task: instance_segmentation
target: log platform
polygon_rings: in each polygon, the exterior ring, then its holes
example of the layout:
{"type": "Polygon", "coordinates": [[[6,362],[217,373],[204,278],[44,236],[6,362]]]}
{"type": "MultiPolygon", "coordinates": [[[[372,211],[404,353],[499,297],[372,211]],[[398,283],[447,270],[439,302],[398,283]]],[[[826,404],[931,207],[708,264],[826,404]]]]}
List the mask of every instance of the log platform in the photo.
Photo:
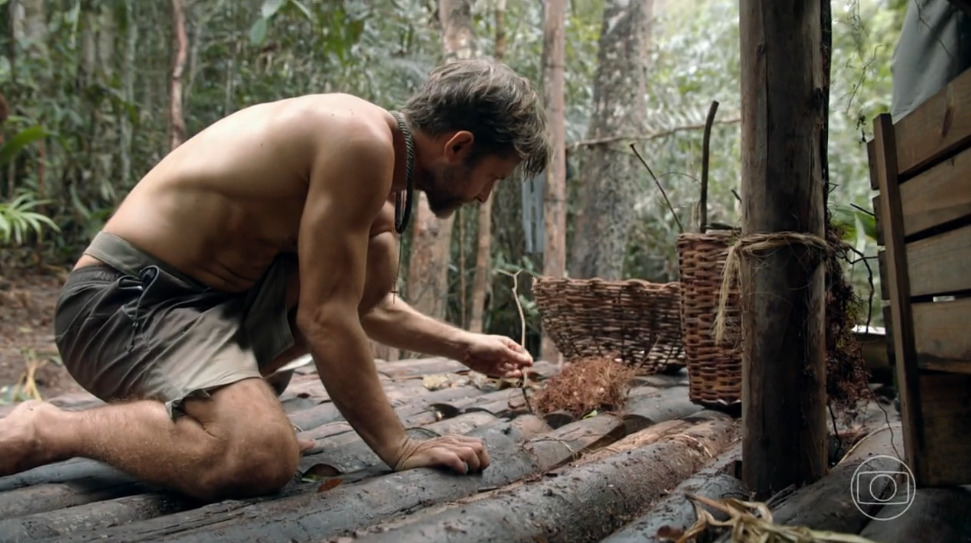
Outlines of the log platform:
{"type": "MultiPolygon", "coordinates": [[[[0,478],[0,543],[27,541],[420,541],[547,541],[582,542],[636,540],[649,531],[654,542],[659,524],[685,526],[694,521],[693,511],[684,503],[684,494],[747,496],[737,477],[740,436],[739,420],[722,413],[706,410],[688,401],[686,373],[636,378],[623,411],[576,419],[531,413],[520,391],[469,374],[459,362],[436,358],[377,363],[386,394],[404,423],[416,437],[455,432],[480,437],[487,443],[493,464],[480,475],[462,477],[431,469],[392,473],[365,445],[335,409],[312,367],[300,368],[279,398],[302,438],[315,440],[316,445],[304,454],[294,479],[279,493],[261,498],[202,503],[147,485],[96,461],[75,459],[0,478]]],[[[102,403],[83,393],[49,399],[64,408],[85,409],[102,403]]],[[[559,367],[539,360],[532,379],[540,383],[556,374],[559,367]]],[[[914,507],[940,503],[951,495],[928,496],[914,507]]],[[[960,508],[966,499],[962,493],[954,507],[960,508]]],[[[0,407],[0,418],[10,411],[0,407]]]]}

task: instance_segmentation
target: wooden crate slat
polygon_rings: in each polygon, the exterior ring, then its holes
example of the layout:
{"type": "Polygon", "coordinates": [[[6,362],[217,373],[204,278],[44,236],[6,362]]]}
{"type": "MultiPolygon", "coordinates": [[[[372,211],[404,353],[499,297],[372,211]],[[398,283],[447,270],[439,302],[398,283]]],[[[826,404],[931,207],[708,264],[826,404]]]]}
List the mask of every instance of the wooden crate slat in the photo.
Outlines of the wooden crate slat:
{"type": "Polygon", "coordinates": [[[971,225],[907,244],[907,261],[911,296],[925,296],[971,290],[971,275],[967,270],[971,265],[971,225]]]}
{"type": "Polygon", "coordinates": [[[920,391],[922,414],[917,430],[919,434],[917,454],[921,459],[913,469],[919,486],[947,486],[966,483],[971,480],[971,440],[967,438],[971,433],[971,375],[942,373],[923,373],[920,377],[920,391]]]}
{"type": "MultiPolygon", "coordinates": [[[[878,190],[879,188],[878,184],[877,169],[875,158],[876,139],[867,140],[867,150],[869,174],[871,189],[878,190]]],[[[872,207],[875,211],[879,209],[877,206],[872,207]]]]}
{"type": "Polygon", "coordinates": [[[966,70],[943,89],[900,120],[893,127],[896,144],[896,172],[899,178],[904,179],[913,173],[936,162],[943,156],[952,152],[957,148],[963,148],[971,144],[971,70],[966,70]]]}
{"type": "MultiPolygon", "coordinates": [[[[885,250],[879,249],[877,255],[878,267],[880,276],[881,278],[886,277],[886,269],[887,263],[885,250]]],[[[881,300],[886,301],[890,299],[890,293],[888,281],[880,280],[880,292],[881,300]]]]}
{"type": "Polygon", "coordinates": [[[971,190],[966,190],[971,181],[971,149],[967,149],[957,155],[942,162],[902,184],[900,189],[903,208],[904,234],[909,237],[952,221],[971,216],[971,190]]]}
{"type": "Polygon", "coordinates": [[[883,228],[879,210],[882,209],[882,201],[880,195],[878,194],[872,198],[872,209],[874,210],[876,234],[876,242],[878,246],[884,246],[885,242],[883,234],[883,228]]]}
{"type": "Polygon", "coordinates": [[[901,417],[903,422],[905,450],[908,463],[914,471],[924,470],[925,457],[921,446],[921,391],[919,385],[919,369],[917,365],[910,297],[906,250],[902,228],[902,211],[897,170],[898,158],[896,154],[895,128],[889,114],[880,114],[874,121],[875,146],[873,159],[881,197],[878,212],[884,234],[886,261],[887,265],[882,280],[887,282],[890,295],[889,300],[894,328],[893,339],[901,417]]]}
{"type": "MultiPolygon", "coordinates": [[[[913,309],[914,332],[918,362],[921,369],[936,370],[971,374],[971,335],[968,330],[971,323],[971,297],[952,301],[932,303],[914,303],[913,309]]],[[[966,392],[971,399],[971,388],[966,392]]]]}

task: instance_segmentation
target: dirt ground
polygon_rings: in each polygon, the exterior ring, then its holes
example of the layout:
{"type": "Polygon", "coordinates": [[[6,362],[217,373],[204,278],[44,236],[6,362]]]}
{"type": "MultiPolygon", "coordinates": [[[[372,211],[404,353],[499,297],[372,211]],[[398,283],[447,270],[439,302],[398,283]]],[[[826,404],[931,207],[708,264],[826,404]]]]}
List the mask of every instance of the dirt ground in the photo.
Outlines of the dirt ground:
{"type": "Polygon", "coordinates": [[[0,405],[30,397],[30,391],[24,388],[26,378],[33,368],[33,380],[41,397],[50,398],[64,393],[82,390],[61,365],[53,337],[53,313],[60,287],[67,272],[52,271],[38,272],[18,270],[15,274],[0,274],[0,405]]]}

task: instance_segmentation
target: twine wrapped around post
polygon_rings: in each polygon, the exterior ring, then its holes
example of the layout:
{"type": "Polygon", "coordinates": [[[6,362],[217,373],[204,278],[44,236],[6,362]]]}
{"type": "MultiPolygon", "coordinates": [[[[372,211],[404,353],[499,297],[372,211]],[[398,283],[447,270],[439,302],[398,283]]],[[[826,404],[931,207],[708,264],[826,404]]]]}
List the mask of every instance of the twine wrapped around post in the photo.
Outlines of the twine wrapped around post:
{"type": "Polygon", "coordinates": [[[813,250],[811,254],[818,259],[817,265],[822,263],[829,250],[829,245],[826,240],[821,237],[812,234],[793,232],[778,232],[753,234],[739,239],[728,249],[719,294],[714,330],[716,341],[722,342],[725,332],[725,314],[729,296],[734,285],[739,284],[739,295],[744,296],[740,278],[740,257],[762,254],[784,247],[795,245],[801,245],[813,250]]]}

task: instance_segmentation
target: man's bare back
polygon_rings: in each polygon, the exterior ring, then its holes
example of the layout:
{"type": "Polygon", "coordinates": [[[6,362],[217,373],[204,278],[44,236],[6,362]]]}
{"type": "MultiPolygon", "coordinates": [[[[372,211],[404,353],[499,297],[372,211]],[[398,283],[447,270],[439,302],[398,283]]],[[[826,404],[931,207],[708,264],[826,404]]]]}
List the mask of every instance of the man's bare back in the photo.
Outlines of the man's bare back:
{"type": "MultiPolygon", "coordinates": [[[[323,161],[349,133],[366,132],[392,149],[392,116],[380,107],[348,94],[321,94],[288,99],[248,107],[213,124],[170,153],[137,184],[103,230],[118,235],[217,291],[238,292],[252,288],[278,253],[296,253],[300,222],[315,161],[323,161]]],[[[393,227],[386,212],[373,228],[373,234],[389,231],[393,227]]],[[[87,256],[78,261],[78,268],[96,263],[96,259],[87,256]]]]}

